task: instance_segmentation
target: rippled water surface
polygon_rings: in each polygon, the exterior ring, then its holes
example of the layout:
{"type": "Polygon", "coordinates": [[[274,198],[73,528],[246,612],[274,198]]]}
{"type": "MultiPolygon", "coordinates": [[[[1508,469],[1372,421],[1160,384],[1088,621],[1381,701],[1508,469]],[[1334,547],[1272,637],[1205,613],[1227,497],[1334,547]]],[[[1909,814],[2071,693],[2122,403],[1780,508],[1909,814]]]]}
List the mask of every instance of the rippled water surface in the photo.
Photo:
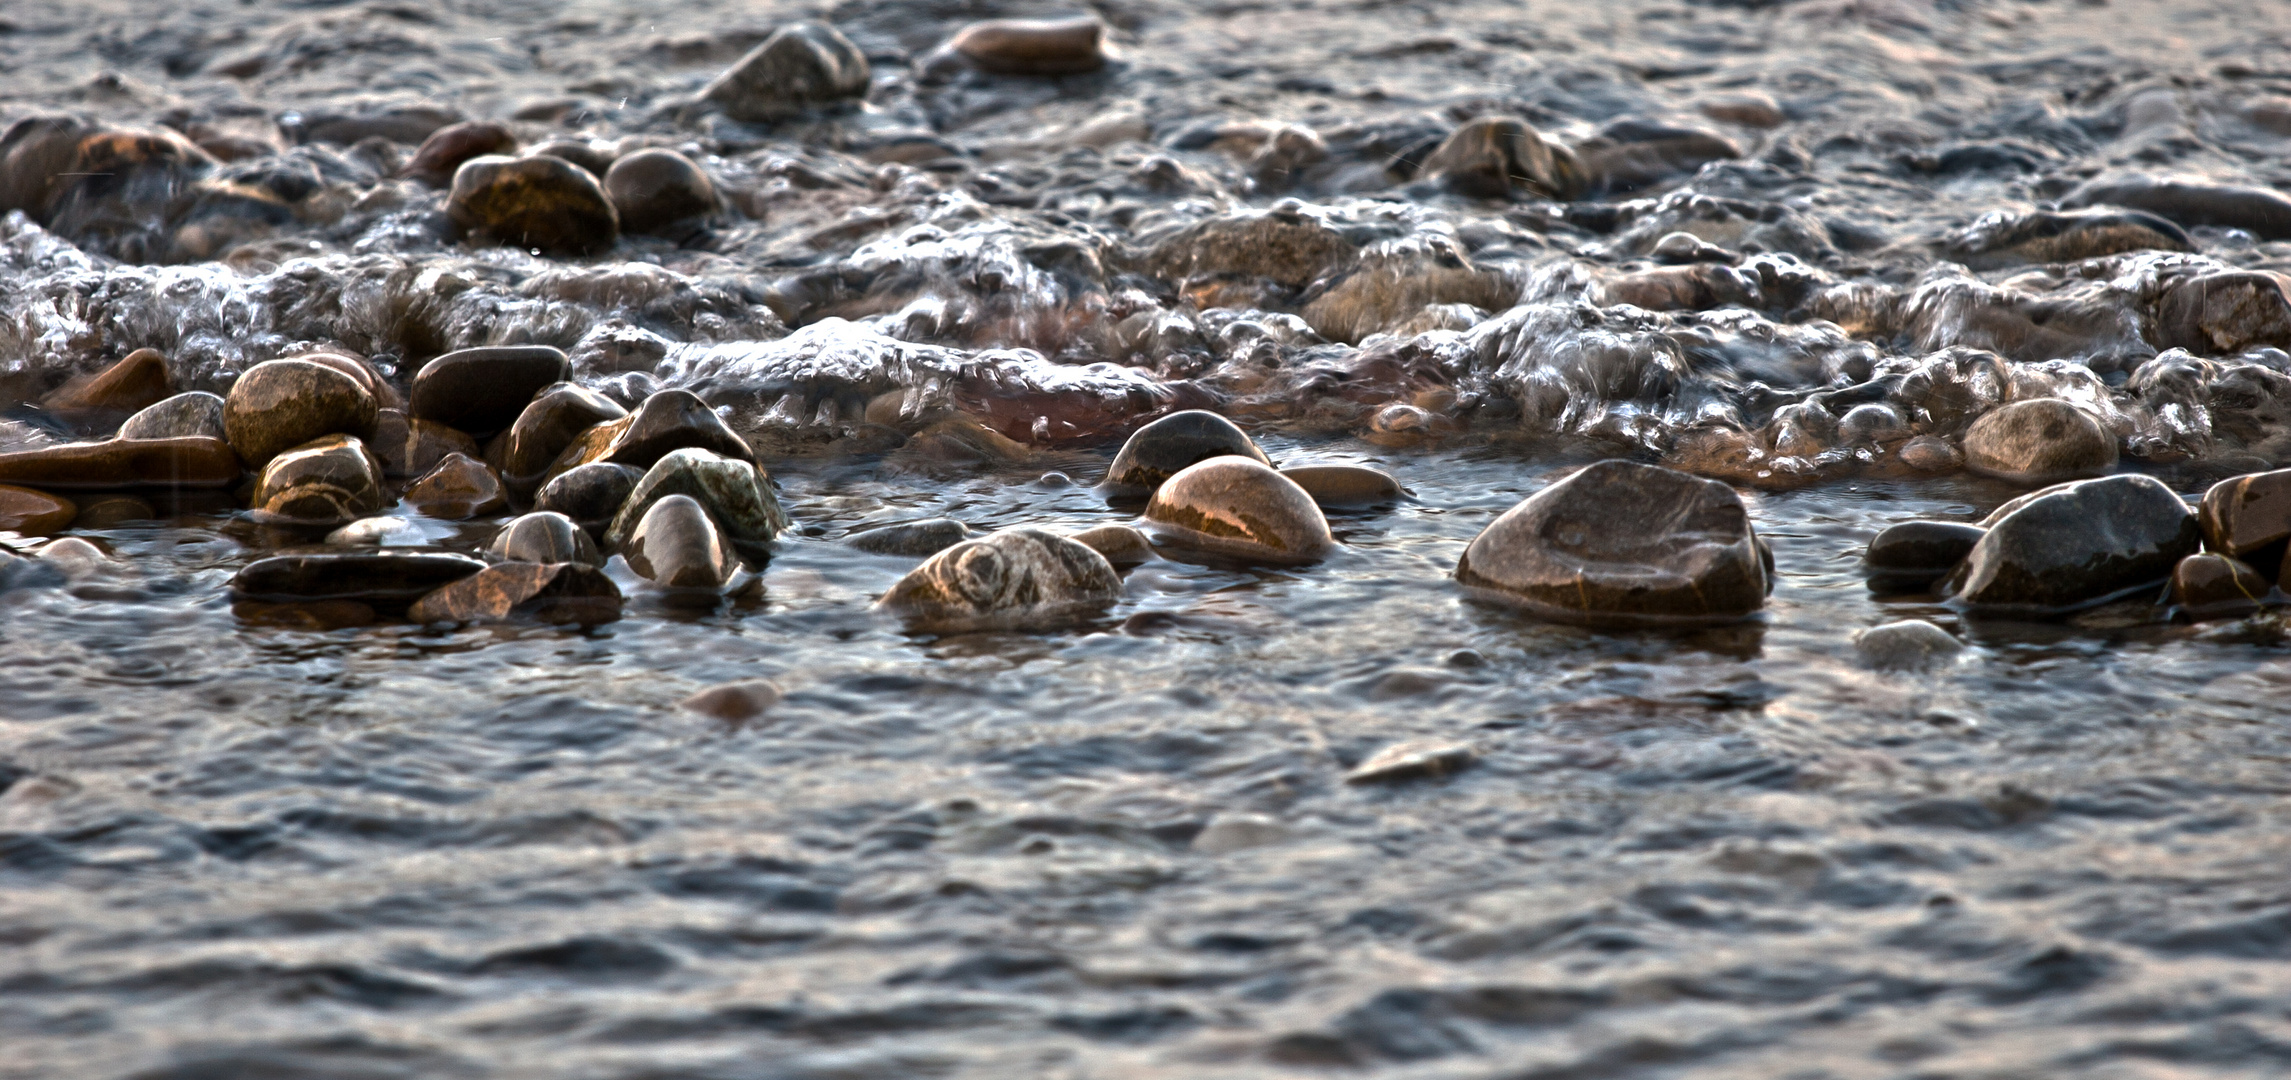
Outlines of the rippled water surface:
{"type": "MultiPolygon", "coordinates": [[[[538,340],[568,349],[582,381],[621,396],[691,386],[755,441],[795,522],[749,591],[698,607],[623,577],[626,617],[598,627],[355,625],[231,604],[230,575],[285,541],[211,499],[165,505],[163,519],[89,531],[117,565],[67,587],[0,591],[0,1078],[1258,1077],[2262,1077],[2291,1073],[2291,741],[2280,724],[2291,668],[2278,622],[2169,623],[2143,599],[2045,623],[1969,619],[1934,598],[1872,596],[1859,557],[1879,528],[1914,518],[1976,519],[2026,488],[1958,473],[1929,474],[1776,411],[1813,393],[1993,349],[2012,389],[1974,387],[1967,415],[2013,394],[2078,400],[2123,439],[2125,462],[2194,499],[2215,478],[2291,462],[2281,410],[2139,383],[2132,373],[2173,346],[2217,380],[2291,370],[2291,327],[2162,342],[2146,304],[2173,273],[2291,267],[2291,243],[2235,226],[2190,225],[2186,253],[2117,253],[2065,270],[1943,261],[1983,214],[2028,212],[2095,176],[2183,174],[2260,188],[2291,182],[2291,17],[2278,4],[1830,0],[1745,4],[1102,3],[1116,64],[1096,76],[919,83],[907,66],[970,18],[1054,12],[1018,4],[263,3],[21,0],[0,10],[0,120],[50,112],[242,134],[317,178],[294,214],[199,253],[0,218],[0,388],[16,403],[146,345],[167,351],[182,387],[222,390],[248,364],[330,341],[399,374],[449,347],[538,340]],[[1409,488],[1398,505],[1330,515],[1342,550],[1322,565],[1273,571],[1149,561],[1102,618],[1063,631],[926,636],[868,606],[916,562],[843,544],[858,526],[931,517],[1069,529],[1132,520],[1091,488],[1125,433],[1154,412],[1201,403],[1237,416],[1280,464],[1369,463],[1409,488]],[[1738,627],[1618,633],[1550,625],[1464,598],[1449,574],[1490,519],[1577,464],[1618,454],[1738,480],[1779,574],[1765,613],[1738,627]],[[278,133],[321,113],[416,105],[517,121],[526,143],[564,132],[686,148],[733,204],[703,237],[630,238],[593,260],[463,247],[440,229],[442,195],[278,133]],[[1500,112],[1580,144],[1618,118],[1694,124],[1735,142],[1741,156],[1573,205],[1460,199],[1378,170],[1466,118],[1500,112]],[[1462,257],[1486,275],[1348,336],[1291,284],[1188,293],[1149,254],[1179,228],[1288,199],[1379,251],[1390,281],[1445,281],[1462,257]],[[670,106],[794,16],[833,20],[876,64],[867,111],[761,129],[677,118],[670,106]],[[1738,201],[1704,236],[1804,296],[1651,315],[1599,290],[1649,263],[1652,240],[1597,208],[1695,193],[1738,201]],[[1854,631],[1909,616],[1936,620],[1973,647],[1935,671],[1878,674],[1856,660],[1854,631]],[[1344,782],[1376,750],[1417,739],[1471,748],[1463,769],[1380,785],[1344,782]],[[1296,178],[1252,172],[1248,122],[1312,127],[1329,154],[1296,178]],[[785,699],[739,724],[679,708],[697,689],[769,678],[785,699]],[[960,411],[1017,442],[928,442],[917,431],[960,411]],[[1921,296],[1876,330],[1836,288],[1921,296]],[[1755,454],[1696,456],[1704,430],[1751,432],[1755,454]],[[1745,93],[1780,110],[1772,127],[1719,119],[1745,93]],[[884,149],[918,133],[945,141],[940,157],[884,149]]],[[[0,419],[0,450],[88,435],[26,403],[0,419]]],[[[429,523],[444,546],[474,550],[490,526],[429,523]]]]}

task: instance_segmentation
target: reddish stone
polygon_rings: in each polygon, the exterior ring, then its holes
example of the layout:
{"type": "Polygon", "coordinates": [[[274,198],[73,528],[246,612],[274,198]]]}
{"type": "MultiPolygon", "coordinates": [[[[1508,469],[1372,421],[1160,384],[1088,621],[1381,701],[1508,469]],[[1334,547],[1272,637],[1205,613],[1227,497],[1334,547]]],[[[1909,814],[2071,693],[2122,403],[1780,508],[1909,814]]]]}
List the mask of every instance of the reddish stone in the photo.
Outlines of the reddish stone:
{"type": "Polygon", "coordinates": [[[596,568],[578,563],[543,564],[511,562],[498,564],[428,594],[409,608],[408,617],[415,622],[488,622],[516,618],[528,618],[553,624],[570,622],[588,625],[619,618],[622,596],[609,577],[596,568]]]}

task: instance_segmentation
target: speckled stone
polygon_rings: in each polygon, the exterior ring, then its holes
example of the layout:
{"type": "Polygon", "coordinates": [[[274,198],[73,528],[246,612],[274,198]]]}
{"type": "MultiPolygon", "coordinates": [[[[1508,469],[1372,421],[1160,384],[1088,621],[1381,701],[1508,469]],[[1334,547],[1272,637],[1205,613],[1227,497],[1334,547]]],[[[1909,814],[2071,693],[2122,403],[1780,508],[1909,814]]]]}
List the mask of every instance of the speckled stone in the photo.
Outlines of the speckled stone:
{"type": "Polygon", "coordinates": [[[908,556],[929,556],[970,538],[971,530],[962,522],[946,518],[934,518],[873,527],[849,535],[845,542],[857,549],[877,554],[908,556]]]}
{"type": "Polygon", "coordinates": [[[1034,528],[1017,527],[963,542],[938,553],[894,584],[878,602],[878,608],[900,616],[917,629],[946,632],[986,629],[1030,629],[1060,625],[1106,608],[1119,599],[1122,585],[1112,566],[1096,551],[1065,537],[1034,528]]]}

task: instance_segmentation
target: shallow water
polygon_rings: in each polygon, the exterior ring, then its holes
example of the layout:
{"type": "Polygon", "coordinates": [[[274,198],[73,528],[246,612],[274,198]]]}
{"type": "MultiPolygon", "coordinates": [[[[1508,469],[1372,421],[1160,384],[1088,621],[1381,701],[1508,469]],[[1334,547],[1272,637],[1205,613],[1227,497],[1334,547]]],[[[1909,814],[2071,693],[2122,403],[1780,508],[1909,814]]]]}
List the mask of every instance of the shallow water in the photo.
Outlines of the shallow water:
{"type": "MultiPolygon", "coordinates": [[[[1771,438],[1777,404],[1963,343],[2013,352],[1978,318],[1856,336],[1791,305],[1657,316],[1573,306],[1642,253],[1541,203],[1486,203],[1359,177],[1381,141],[1332,133],[1387,123],[1408,133],[1502,110],[1570,140],[1624,115],[1687,120],[1738,141],[1746,156],[1658,186],[1765,202],[1821,219],[1837,250],[1803,259],[1835,282],[1914,287],[1944,240],[1993,210],[2027,209],[2101,170],[2184,172],[2261,187],[2291,178],[2263,105],[2291,86],[2283,12],[2234,4],[1806,2],[1743,6],[1105,5],[1122,62],[1102,76],[918,86],[900,68],[965,20],[1023,7],[849,3],[826,13],[876,59],[872,113],[768,132],[665,124],[654,110],[723,69],[792,8],[567,3],[147,5],[30,1],[0,14],[0,118],[65,107],[123,123],[206,122],[262,135],[286,113],[419,101],[486,118],[564,96],[572,130],[690,145],[744,210],[690,245],[639,237],[583,262],[458,247],[435,231],[440,195],[369,175],[337,182],[389,197],[180,265],[145,265],[18,218],[0,224],[0,384],[16,401],[148,344],[198,388],[307,342],[342,342],[398,372],[448,347],[519,340],[568,347],[583,380],[621,396],[691,385],[759,444],[796,522],[750,592],[696,609],[634,584],[625,619],[595,628],[316,626],[231,605],[229,576],[283,539],[198,502],[162,521],[86,532],[120,557],[109,576],[0,598],[0,1077],[1537,1077],[2264,1077],[2291,1069],[2288,739],[2275,721],[2291,669],[2274,624],[2169,624],[2141,603],[2044,623],[1969,620],[1931,597],[1873,597],[1858,556],[1876,530],[1910,518],[1977,518],[2023,489],[1961,474],[1920,478],[1840,443],[1745,491],[1779,574],[1767,611],[1743,626],[1641,633],[1555,627],[1465,599],[1449,577],[1463,546],[1492,518],[1573,465],[1614,453],[1676,462],[1679,433],[1714,416],[1771,438]],[[1148,562],[1104,618],[1061,632],[920,636],[867,609],[914,562],[841,544],[856,526],[936,516],[1067,529],[1131,519],[1090,489],[1123,431],[1203,386],[1283,463],[1366,462],[1400,478],[1408,501],[1331,518],[1343,550],[1320,566],[1266,571],[1148,562]],[[1380,241],[1450,236],[1535,310],[1386,341],[1397,377],[1305,328],[1289,296],[1272,316],[1122,295],[1134,252],[1188,222],[1285,198],[1380,241]],[[1331,162],[1292,189],[1260,190],[1224,151],[1184,143],[1186,125],[1259,117],[1330,134],[1331,162]],[[867,402],[896,391],[912,428],[959,408],[1032,445],[1016,460],[970,461],[863,425],[867,402]],[[1974,647],[1938,671],[1880,675],[1856,662],[1853,631],[1907,616],[1935,619],[1974,647]],[[1474,763],[1450,776],[1357,786],[1345,773],[1382,747],[1417,738],[1470,745],[1474,763]],[[786,699],[737,726],[678,709],[703,686],[765,677],[786,699]],[[928,127],[967,154],[964,172],[880,164],[868,140],[928,127]],[[1695,104],[1744,88],[1774,96],[1788,119],[1769,133],[1699,117],[1695,104]],[[1077,150],[1074,124],[1137,116],[1152,138],[1077,150]],[[1172,312],[1193,328],[1130,346],[1124,307],[1172,312]],[[1158,154],[1205,179],[1154,190],[1123,180],[1158,154]],[[1384,419],[1421,407],[1433,436],[1384,419]]],[[[2175,491],[2291,458],[2274,414],[2126,391],[2154,343],[2108,329],[2080,337],[2067,370],[2012,355],[2028,393],[2084,398],[2175,491]]],[[[2198,226],[2195,257],[2242,268],[2291,267],[2291,244],[2198,226]]],[[[72,436],[57,419],[19,406],[0,427],[0,450],[72,436]]],[[[2284,369],[2280,340],[2198,350],[2205,360],[2284,369]]],[[[2170,260],[2132,255],[2085,277],[2129,281],[2170,260]]],[[[474,550],[485,526],[434,526],[447,545],[474,550]]]]}

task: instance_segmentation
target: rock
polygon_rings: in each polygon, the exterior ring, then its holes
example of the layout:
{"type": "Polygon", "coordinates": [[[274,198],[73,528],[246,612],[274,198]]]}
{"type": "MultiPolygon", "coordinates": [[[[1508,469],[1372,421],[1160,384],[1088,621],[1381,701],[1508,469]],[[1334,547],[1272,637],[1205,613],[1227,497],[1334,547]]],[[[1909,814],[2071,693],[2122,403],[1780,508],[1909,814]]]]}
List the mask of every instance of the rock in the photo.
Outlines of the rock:
{"type": "Polygon", "coordinates": [[[654,502],[673,495],[688,496],[699,503],[734,545],[757,555],[790,523],[766,475],[752,463],[725,458],[700,448],[683,448],[664,455],[641,477],[605,533],[605,549],[619,552],[654,502]]]}
{"type": "Polygon", "coordinates": [[[1881,670],[1900,670],[1920,668],[1961,653],[1964,646],[1944,629],[1928,621],[1911,619],[1889,623],[1866,629],[1855,635],[1853,643],[1866,665],[1881,670]]]}
{"type": "Polygon", "coordinates": [[[13,532],[28,535],[43,535],[53,533],[69,527],[79,511],[71,500],[32,489],[0,484],[0,532],[13,532]]]}
{"type": "Polygon", "coordinates": [[[2088,413],[2064,401],[2050,398],[2017,401],[1985,414],[1975,421],[1964,438],[1965,466],[1975,472],[2024,483],[2048,483],[2069,478],[2102,474],[2114,467],[2118,459],[2117,439],[2088,413]]]}
{"type": "Polygon", "coordinates": [[[62,572],[68,581],[81,581],[106,574],[116,569],[116,564],[103,550],[82,537],[63,537],[52,540],[38,548],[34,554],[37,558],[62,572]]]}
{"type": "Polygon", "coordinates": [[[1286,842],[1294,836],[1294,831],[1278,820],[1262,815],[1242,813],[1219,813],[1213,817],[1191,841],[1191,850],[1205,854],[1218,855],[1286,842]]]}
{"type": "Polygon", "coordinates": [[[223,420],[230,445],[250,467],[260,469],[281,452],[331,434],[349,434],[363,439],[373,434],[378,414],[377,399],[354,378],[330,366],[305,359],[282,359],[256,364],[238,377],[226,398],[223,420]]]}
{"type": "Polygon", "coordinates": [[[118,430],[116,437],[122,439],[165,439],[189,437],[228,440],[223,420],[225,405],[224,399],[211,393],[194,391],[174,395],[142,409],[128,418],[118,430]]]}
{"type": "Polygon", "coordinates": [[[1183,469],[1159,486],[1143,515],[1162,541],[1193,551],[1240,561],[1292,565],[1314,562],[1326,557],[1336,546],[1324,516],[1305,490],[1261,462],[1229,455],[1204,461],[1183,469]]]}
{"type": "Polygon", "coordinates": [[[749,123],[773,123],[810,110],[866,96],[873,73],[863,53],[831,25],[806,21],[784,26],[705,87],[700,98],[734,120],[749,123]]]}
{"type": "Polygon", "coordinates": [[[427,546],[430,537],[418,526],[405,518],[391,516],[379,516],[359,519],[337,529],[327,535],[325,544],[337,547],[382,547],[427,546]]]}
{"type": "Polygon", "coordinates": [[[1758,611],[1771,587],[1768,559],[1739,496],[1726,485],[1655,466],[1613,460],[1596,463],[1536,493],[1496,519],[1465,550],[1455,574],[1461,584],[1483,596],[1521,606],[1542,617],[1575,622],[1708,622],[1741,619],[1758,611]]]}
{"type": "Polygon", "coordinates": [[[43,406],[51,411],[68,414],[97,412],[118,415],[132,414],[166,400],[172,392],[172,379],[164,355],[154,349],[137,349],[123,359],[100,372],[74,379],[44,397],[43,406]]]}
{"type": "Polygon", "coordinates": [[[2271,588],[2269,581],[2251,566],[2237,559],[2213,552],[2186,556],[2175,567],[2171,575],[2170,594],[2172,602],[2198,618],[2244,615],[2257,610],[2268,596],[2271,588]]]}
{"type": "Polygon", "coordinates": [[[506,494],[499,477],[489,465],[456,452],[406,487],[402,500],[426,516],[446,520],[459,520],[493,515],[507,509],[506,494]]]}
{"type": "Polygon", "coordinates": [[[1864,556],[1865,567],[1870,587],[1878,592],[1925,592],[1947,575],[1971,552],[1988,530],[1982,527],[1958,522],[1928,521],[1909,521],[1890,526],[1873,538],[1864,556]]]}
{"type": "Polygon", "coordinates": [[[2064,210],[2106,205],[2151,212],[2183,226],[2216,226],[2241,229],[2263,240],[2291,239],[2291,198],[2272,190],[2175,177],[2128,176],[2100,178],[2085,182],[2059,201],[2064,210]]]}
{"type": "Polygon", "coordinates": [[[295,355],[287,358],[302,360],[332,368],[349,376],[376,398],[378,408],[390,408],[403,409],[404,403],[398,396],[394,388],[380,376],[364,358],[336,349],[321,349],[295,355]]]}
{"type": "Polygon", "coordinates": [[[1211,218],[1184,228],[1152,249],[1147,266],[1154,275],[1175,284],[1204,280],[1263,280],[1285,290],[1296,290],[1357,260],[1360,246],[1289,199],[1263,212],[1243,212],[1211,218]]]}
{"type": "Polygon", "coordinates": [[[493,121],[465,121],[440,128],[425,138],[400,173],[432,187],[445,187],[451,184],[459,167],[470,159],[485,155],[507,155],[515,152],[519,141],[506,126],[493,121]]]}
{"type": "Polygon", "coordinates": [[[1596,136],[1575,146],[1572,151],[1584,180],[1584,192],[1605,195],[1639,190],[1674,178],[1692,174],[1707,162],[1740,158],[1740,149],[1728,140],[1706,131],[1628,118],[1605,125],[1596,136]]]}
{"type": "Polygon", "coordinates": [[[1976,610],[2045,615],[2096,604],[2164,581],[2181,558],[2195,553],[2201,537],[2195,517],[2172,491],[2152,476],[2120,475],[2059,485],[2027,496],[2001,509],[1986,534],[1944,584],[1943,590],[1976,610]]]}
{"type": "Polygon", "coordinates": [[[101,497],[80,506],[78,515],[73,519],[73,526],[80,529],[97,530],[114,528],[131,523],[152,521],[159,517],[158,511],[151,503],[135,497],[114,495],[101,497]]]}
{"type": "Polygon", "coordinates": [[[715,214],[719,207],[717,194],[708,176],[698,165],[680,153],[665,149],[647,149],[622,157],[611,165],[603,180],[606,192],[618,212],[622,229],[629,233],[650,233],[670,231],[671,227],[715,214]]]}
{"type": "Polygon", "coordinates": [[[1074,533],[1070,538],[1098,552],[1117,570],[1128,569],[1156,558],[1155,552],[1146,536],[1137,529],[1122,525],[1105,525],[1074,533]]]}
{"type": "Polygon", "coordinates": [[[310,632],[324,632],[371,625],[380,618],[372,605],[350,600],[291,601],[274,603],[239,600],[232,604],[233,616],[249,624],[310,632]]]}
{"type": "Polygon", "coordinates": [[[619,548],[633,571],[661,586],[680,589],[719,589],[731,579],[738,566],[714,521],[700,503],[685,494],[671,494],[652,503],[619,548]]]}
{"type": "Polygon", "coordinates": [[[262,471],[252,502],[254,519],[265,524],[302,525],[337,525],[376,513],[384,504],[380,462],[352,435],[328,435],[274,456],[262,471]]]}
{"type": "Polygon", "coordinates": [[[2066,212],[2038,211],[1988,214],[1946,242],[1943,250],[1953,259],[1977,271],[2031,264],[2067,263],[2128,252],[2148,250],[2191,252],[2196,249],[2184,230],[2167,219],[2142,211],[2097,208],[2066,212]]]}
{"type": "Polygon", "coordinates": [[[529,149],[528,156],[550,156],[569,161],[602,180],[617,157],[609,144],[584,138],[560,137],[549,139],[529,149]]]}
{"type": "Polygon", "coordinates": [[[1125,442],[1108,471],[1103,488],[1110,495],[1135,498],[1148,496],[1170,477],[1196,463],[1219,456],[1237,456],[1269,466],[1271,462],[1246,434],[1223,416],[1200,410],[1189,410],[1168,415],[1139,429],[1125,442]]]}
{"type": "Polygon", "coordinates": [[[436,357],[422,367],[411,383],[411,417],[442,423],[481,438],[510,427],[543,390],[570,377],[569,359],[563,351],[547,346],[495,346],[459,350],[436,357]]]}
{"type": "Polygon", "coordinates": [[[703,401],[689,391],[671,390],[652,394],[629,416],[590,428],[570,443],[544,475],[550,478],[576,465],[601,461],[647,469],[673,450],[687,448],[705,449],[717,455],[753,463],[756,459],[748,444],[729,428],[703,401]]]}
{"type": "Polygon", "coordinates": [[[2217,483],[2207,490],[2199,503],[2198,518],[2207,550],[2237,557],[2291,538],[2291,470],[2278,470],[2241,476],[2217,483]]]}
{"type": "Polygon", "coordinates": [[[535,510],[561,513],[587,529],[602,530],[618,511],[643,475],[643,470],[611,463],[590,463],[568,470],[541,487],[534,497],[535,510]]]}
{"type": "Polygon", "coordinates": [[[878,608],[899,615],[915,628],[941,632],[993,629],[1034,629],[1054,627],[1105,609],[1119,599],[1122,585],[1112,566],[1099,553],[1072,540],[1033,527],[1014,527],[960,543],[937,554],[894,584],[877,603],[878,608]]]}
{"type": "Polygon", "coordinates": [[[150,487],[229,487],[242,476],[239,455],[220,439],[185,437],[176,438],[73,443],[0,454],[0,483],[54,490],[114,490],[150,487]]]}
{"type": "Polygon", "coordinates": [[[65,116],[35,116],[16,121],[0,138],[0,216],[11,210],[21,210],[36,222],[44,222],[55,192],[63,185],[63,176],[74,170],[80,140],[92,130],[80,120],[65,116]]]}
{"type": "Polygon", "coordinates": [[[857,549],[877,554],[908,556],[929,556],[968,539],[972,531],[963,523],[945,517],[874,527],[849,534],[845,542],[857,549]]]}
{"type": "Polygon", "coordinates": [[[518,618],[553,624],[575,623],[589,626],[619,619],[623,597],[615,584],[597,567],[579,563],[553,563],[506,562],[495,564],[423,596],[408,609],[408,619],[418,623],[483,623],[518,618]]]}
{"type": "Polygon", "coordinates": [[[452,221],[477,242],[500,243],[556,255],[593,255],[609,249],[618,241],[619,217],[596,177],[570,162],[548,156],[517,158],[487,155],[466,160],[455,174],[445,209],[452,221]]]}
{"type": "Polygon", "coordinates": [[[283,124],[299,141],[351,145],[368,138],[379,137],[397,143],[420,144],[437,131],[462,119],[462,114],[450,109],[424,105],[399,105],[368,109],[349,113],[319,112],[304,114],[299,126],[283,124]]]}
{"type": "Polygon", "coordinates": [[[547,388],[526,405],[508,431],[487,447],[486,459],[501,471],[511,490],[528,494],[538,486],[551,463],[584,432],[602,423],[628,416],[627,411],[608,397],[569,382],[547,388]]]}
{"type": "Polygon", "coordinates": [[[1092,72],[1104,67],[1104,24],[1094,16],[1062,19],[998,19],[973,23],[960,30],[945,47],[980,70],[995,74],[1037,76],[1058,76],[1092,72]]]}
{"type": "Polygon", "coordinates": [[[2153,306],[2153,313],[2145,328],[2149,340],[2162,347],[2232,354],[2254,347],[2268,347],[2291,341],[2291,295],[2286,294],[2291,278],[2272,271],[2230,271],[2183,277],[2171,282],[2153,306]]]}
{"type": "Polygon", "coordinates": [[[1604,306],[1627,304],[1651,311],[1699,311],[1725,307],[1758,308],[1764,306],[1756,277],[1728,266],[1696,264],[1659,267],[1618,275],[1600,283],[1593,297],[1604,306]]]}
{"type": "Polygon", "coordinates": [[[1457,128],[1422,162],[1417,175],[1464,196],[1483,198],[1507,198],[1516,193],[1563,202],[1581,196],[1589,182],[1573,152],[1545,138],[1523,120],[1499,117],[1473,120],[1457,128]]]}
{"type": "Polygon", "coordinates": [[[260,601],[355,600],[388,604],[410,602],[451,583],[481,572],[488,564],[464,555],[426,552],[329,552],[271,556],[247,565],[233,577],[231,588],[235,598],[260,601]]]}
{"type": "Polygon", "coordinates": [[[777,685],[765,680],[748,680],[709,687],[686,698],[679,704],[682,708],[730,723],[742,723],[760,717],[781,700],[784,695],[777,685]]]}
{"type": "Polygon", "coordinates": [[[418,476],[428,472],[447,457],[456,454],[474,456],[479,452],[475,440],[465,433],[435,421],[411,418],[399,409],[380,409],[377,414],[375,435],[368,446],[384,464],[385,475],[393,477],[418,476]]]}
{"type": "Polygon", "coordinates": [[[1770,129],[1781,125],[1788,119],[1779,105],[1768,95],[1752,91],[1713,94],[1700,100],[1696,107],[1703,115],[1720,121],[1758,129],[1770,129]]]}
{"type": "Polygon", "coordinates": [[[1468,767],[1476,758],[1476,751],[1469,744],[1437,740],[1413,740],[1385,746],[1348,772],[1344,781],[1355,784],[1377,783],[1447,776],[1468,767]]]}
{"type": "Polygon", "coordinates": [[[496,533],[486,548],[486,554],[500,560],[539,563],[577,563],[602,567],[604,559],[586,531],[570,518],[560,513],[537,510],[511,520],[496,533]]]}
{"type": "Polygon", "coordinates": [[[1897,453],[1903,464],[1920,472],[1937,473],[1955,470],[1963,465],[1963,456],[1959,450],[1940,437],[1929,435],[1918,435],[1904,442],[1897,453]]]}

